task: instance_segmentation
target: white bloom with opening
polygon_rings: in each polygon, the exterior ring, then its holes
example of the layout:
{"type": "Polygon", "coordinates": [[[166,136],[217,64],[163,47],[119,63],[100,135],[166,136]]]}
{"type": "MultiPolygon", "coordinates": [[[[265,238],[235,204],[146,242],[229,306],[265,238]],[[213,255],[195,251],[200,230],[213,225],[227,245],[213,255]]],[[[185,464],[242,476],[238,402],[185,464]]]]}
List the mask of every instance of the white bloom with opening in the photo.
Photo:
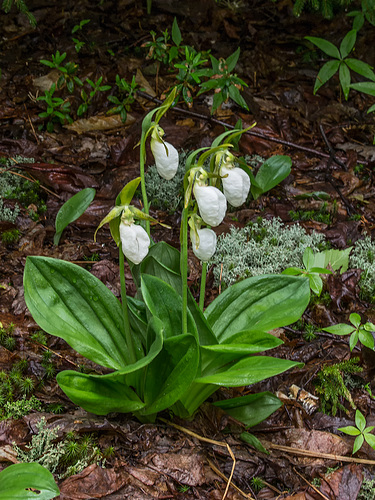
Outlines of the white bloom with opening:
{"type": "Polygon", "coordinates": [[[179,163],[179,157],[178,152],[174,146],[167,142],[162,140],[162,136],[165,132],[159,127],[153,131],[151,138],[151,150],[154,157],[157,170],[160,176],[167,180],[171,180],[175,175],[177,171],[179,163]]]}
{"type": "Polygon", "coordinates": [[[218,189],[212,186],[201,185],[199,181],[196,181],[193,188],[194,195],[197,202],[200,214],[201,217],[206,224],[214,227],[218,226],[224,219],[227,207],[227,200],[223,193],[218,189]]]}
{"type": "Polygon", "coordinates": [[[205,262],[209,261],[214,254],[216,250],[217,237],[215,232],[211,229],[207,228],[197,229],[197,233],[199,240],[197,243],[196,233],[192,230],[190,232],[190,236],[192,244],[192,248],[194,253],[201,261],[205,262]]]}
{"type": "Polygon", "coordinates": [[[150,244],[150,238],[145,230],[142,226],[131,223],[126,223],[126,221],[122,220],[119,227],[120,237],[122,245],[122,250],[125,256],[134,264],[139,264],[145,258],[148,253],[150,244]]]}
{"type": "Polygon", "coordinates": [[[246,200],[249,193],[251,183],[248,175],[245,171],[238,167],[233,167],[228,164],[224,164],[220,170],[220,176],[228,176],[221,178],[223,186],[224,194],[228,202],[234,207],[238,207],[242,205],[246,200]]]}

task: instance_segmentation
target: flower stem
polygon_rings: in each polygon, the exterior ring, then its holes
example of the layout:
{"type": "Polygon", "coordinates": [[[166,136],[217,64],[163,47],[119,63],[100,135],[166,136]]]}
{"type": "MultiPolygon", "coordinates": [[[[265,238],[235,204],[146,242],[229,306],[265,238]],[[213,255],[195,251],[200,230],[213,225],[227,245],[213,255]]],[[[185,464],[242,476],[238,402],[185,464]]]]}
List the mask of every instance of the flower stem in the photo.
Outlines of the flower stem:
{"type": "Polygon", "coordinates": [[[188,287],[187,281],[188,279],[188,238],[188,214],[187,209],[183,209],[182,215],[181,230],[181,262],[180,262],[182,281],[182,333],[184,334],[188,333],[187,330],[187,309],[188,287]]]}
{"type": "MultiPolygon", "coordinates": [[[[149,207],[146,189],[145,182],[145,170],[146,148],[146,135],[143,131],[142,134],[140,144],[140,166],[141,188],[142,196],[144,208],[144,213],[148,215],[149,213],[149,207]]],[[[150,222],[146,220],[146,230],[149,237],[150,235],[150,222]]]]}
{"type": "Polygon", "coordinates": [[[205,294],[206,285],[207,267],[207,262],[203,262],[202,269],[201,277],[200,290],[199,303],[199,307],[203,313],[204,306],[205,294]]]}
{"type": "Polygon", "coordinates": [[[131,365],[137,361],[136,357],[132,338],[129,318],[126,290],[125,272],[124,267],[124,255],[122,249],[122,245],[120,241],[119,250],[119,257],[120,277],[121,293],[122,305],[124,324],[125,337],[128,348],[130,361],[131,365]]]}

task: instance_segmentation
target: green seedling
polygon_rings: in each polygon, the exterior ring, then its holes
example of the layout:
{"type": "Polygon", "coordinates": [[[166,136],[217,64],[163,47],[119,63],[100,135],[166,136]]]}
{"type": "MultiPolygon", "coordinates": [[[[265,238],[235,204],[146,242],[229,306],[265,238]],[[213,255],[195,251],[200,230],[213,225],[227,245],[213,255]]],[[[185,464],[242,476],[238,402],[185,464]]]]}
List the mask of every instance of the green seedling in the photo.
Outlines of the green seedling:
{"type": "Polygon", "coordinates": [[[357,31],[353,29],[343,38],[339,49],[329,41],[321,38],[307,36],[305,38],[315,45],[326,54],[333,58],[324,64],[317,76],[314,88],[314,95],[326,82],[332,78],[335,73],[339,72],[339,80],[346,101],[351,87],[351,79],[350,70],[351,70],[375,82],[375,75],[370,65],[357,59],[347,57],[354,47],[357,35],[357,31]]]}
{"type": "Polygon", "coordinates": [[[214,56],[210,55],[212,68],[209,74],[210,78],[209,80],[200,84],[200,90],[198,94],[199,95],[205,92],[214,90],[215,94],[214,95],[212,108],[211,112],[213,113],[225,102],[230,98],[240,106],[248,110],[248,107],[246,102],[240,94],[240,90],[247,84],[235,74],[232,73],[238,61],[240,53],[240,48],[239,48],[226,59],[222,58],[218,60],[214,56]]]}
{"type": "Polygon", "coordinates": [[[185,59],[173,65],[174,67],[179,70],[176,78],[179,83],[176,86],[178,94],[181,94],[186,104],[191,107],[193,103],[193,98],[192,96],[196,87],[201,84],[201,78],[210,76],[211,73],[209,69],[204,67],[208,59],[205,59],[201,52],[198,52],[193,48],[185,46],[185,59]]]}
{"type": "Polygon", "coordinates": [[[83,88],[81,91],[81,98],[83,102],[78,108],[77,113],[78,117],[84,115],[87,111],[89,106],[94,98],[98,92],[103,92],[107,91],[111,89],[111,85],[101,85],[104,77],[99,77],[99,79],[95,82],[88,78],[87,77],[86,82],[92,89],[88,94],[83,88]]]}
{"type": "Polygon", "coordinates": [[[365,440],[375,451],[375,436],[371,433],[375,426],[366,427],[366,420],[364,416],[360,411],[361,410],[356,410],[355,419],[355,426],[348,426],[337,429],[342,432],[351,436],[356,436],[353,446],[353,454],[357,452],[362,446],[365,440]]]}
{"type": "Polygon", "coordinates": [[[32,500],[36,498],[39,500],[50,500],[60,495],[59,489],[54,480],[52,473],[42,466],[36,463],[19,463],[10,466],[4,469],[0,473],[0,481],[1,487],[0,496],[0,500],[18,499],[27,500],[32,500]]]}
{"type": "MultiPolygon", "coordinates": [[[[74,34],[80,31],[82,31],[83,27],[90,22],[90,19],[83,19],[85,20],[81,20],[79,24],[74,26],[71,33],[74,34]]],[[[85,46],[86,42],[78,39],[78,38],[73,37],[72,40],[73,41],[75,45],[75,49],[77,53],[85,46]]]]}
{"type": "Polygon", "coordinates": [[[52,55],[52,61],[47,60],[43,59],[39,61],[45,65],[52,69],[57,69],[61,74],[57,82],[57,89],[60,89],[65,83],[69,92],[69,93],[73,93],[75,84],[81,87],[83,84],[81,80],[76,75],[78,69],[78,65],[71,62],[66,62],[63,66],[62,62],[66,59],[66,52],[62,53],[62,54],[58,51],[56,51],[56,55],[52,55]]]}
{"type": "Polygon", "coordinates": [[[356,29],[358,31],[361,29],[364,23],[365,19],[371,24],[375,27],[375,7],[374,2],[365,0],[361,0],[361,10],[357,10],[349,12],[346,16],[353,17],[353,29],[356,29]]]}
{"type": "Polygon", "coordinates": [[[332,274],[332,272],[328,269],[317,266],[315,257],[311,248],[306,248],[303,257],[303,262],[305,269],[293,267],[285,269],[282,274],[292,275],[297,276],[306,276],[309,280],[311,290],[319,297],[321,293],[323,288],[323,282],[319,274],[332,274]]]}
{"type": "Polygon", "coordinates": [[[116,75],[116,84],[118,88],[119,93],[119,97],[112,95],[113,96],[108,96],[108,100],[115,106],[106,113],[110,115],[119,114],[123,122],[125,122],[127,118],[127,114],[135,100],[137,91],[138,90],[138,85],[135,80],[135,76],[132,77],[132,81],[129,83],[118,75],[116,75]]]}
{"type": "Polygon", "coordinates": [[[59,123],[63,126],[66,122],[70,124],[73,120],[70,115],[71,110],[70,107],[70,102],[58,97],[54,97],[54,93],[56,89],[56,85],[52,84],[51,88],[47,91],[45,91],[45,95],[37,98],[38,101],[42,101],[46,103],[47,107],[46,111],[39,114],[39,117],[46,119],[48,119],[46,128],[48,132],[53,132],[55,123],[59,123]]]}
{"type": "Polygon", "coordinates": [[[78,219],[86,210],[94,199],[96,192],[95,188],[85,188],[65,202],[64,204],[60,209],[56,217],[55,225],[56,231],[54,238],[54,244],[58,245],[63,231],[68,225],[78,219]]]}
{"type": "Polygon", "coordinates": [[[325,331],[333,334],[345,336],[346,335],[350,335],[349,344],[351,352],[356,345],[358,341],[365,346],[371,349],[374,349],[374,338],[372,332],[375,332],[375,326],[373,323],[369,322],[362,324],[360,315],[356,313],[352,313],[349,317],[350,325],[343,323],[338,324],[322,329],[325,331]]]}

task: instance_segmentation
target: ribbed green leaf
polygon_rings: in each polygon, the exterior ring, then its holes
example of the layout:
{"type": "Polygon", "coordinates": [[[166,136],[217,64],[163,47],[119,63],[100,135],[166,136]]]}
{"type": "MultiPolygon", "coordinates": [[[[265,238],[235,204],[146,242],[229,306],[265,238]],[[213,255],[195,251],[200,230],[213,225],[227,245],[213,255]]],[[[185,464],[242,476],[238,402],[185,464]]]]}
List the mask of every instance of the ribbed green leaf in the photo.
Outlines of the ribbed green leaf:
{"type": "Polygon", "coordinates": [[[195,380],[196,383],[213,384],[221,386],[235,387],[239,387],[256,383],[268,378],[279,374],[291,368],[304,365],[300,363],[282,359],[263,356],[256,356],[243,359],[231,366],[225,371],[207,376],[199,377],[195,380]]]}
{"type": "Polygon", "coordinates": [[[348,97],[350,89],[351,78],[349,69],[347,65],[343,62],[340,64],[339,73],[339,78],[345,99],[347,101],[348,97]]]}
{"type": "Polygon", "coordinates": [[[175,403],[189,387],[193,381],[196,375],[199,363],[199,348],[195,336],[188,334],[171,337],[166,339],[162,350],[154,360],[148,365],[145,377],[145,387],[144,396],[147,406],[141,413],[147,415],[159,412],[169,407],[175,403]]]}
{"type": "Polygon", "coordinates": [[[219,342],[222,343],[233,335],[245,330],[266,331],[291,324],[299,319],[308,305],[310,297],[309,281],[305,277],[282,275],[265,275],[249,278],[233,285],[216,298],[205,310],[205,316],[219,342]]]}
{"type": "Polygon", "coordinates": [[[290,174],[292,162],[289,156],[279,155],[274,155],[263,163],[259,169],[255,178],[256,182],[256,186],[251,186],[251,192],[254,198],[256,199],[262,194],[268,191],[277,185],[290,174]]]}
{"type": "MultiPolygon", "coordinates": [[[[160,279],[150,275],[142,275],[141,279],[142,283],[141,288],[143,298],[152,315],[157,317],[163,322],[165,339],[182,333],[182,298],[172,287],[160,279]]],[[[188,330],[198,338],[198,334],[194,320],[188,309],[187,319],[187,323],[188,330]]]]}
{"type": "Polygon", "coordinates": [[[123,326],[123,320],[121,304],[118,300],[101,281],[84,269],[74,264],[61,260],[44,257],[31,256],[27,258],[24,274],[24,283],[25,301],[34,319],[43,330],[50,334],[64,339],[71,347],[84,356],[97,363],[110,368],[117,369],[124,367],[129,361],[123,326]]]}
{"type": "Polygon", "coordinates": [[[340,50],[341,58],[344,59],[346,58],[353,48],[356,42],[357,30],[353,29],[346,34],[340,45],[340,50]]]}
{"type": "Polygon", "coordinates": [[[55,482],[52,474],[45,468],[39,464],[35,463],[20,463],[9,466],[0,472],[0,500],[49,500],[57,497],[61,493],[55,482]],[[35,490],[39,491],[37,494],[35,490]]]}
{"type": "Polygon", "coordinates": [[[54,237],[54,244],[58,245],[60,239],[63,231],[68,225],[78,219],[83,214],[95,197],[96,190],[92,188],[85,188],[73,196],[64,203],[57,214],[55,222],[56,233],[54,237]]]}
{"type": "Polygon", "coordinates": [[[253,427],[267,418],[283,405],[278,398],[268,391],[260,393],[243,396],[213,403],[216,406],[222,409],[231,416],[243,423],[248,427],[253,427]]]}
{"type": "Polygon", "coordinates": [[[126,383],[126,375],[120,375],[116,372],[105,376],[80,373],[75,371],[68,370],[58,373],[56,378],[59,385],[64,392],[76,405],[80,406],[87,411],[99,415],[105,415],[111,412],[122,412],[124,413],[137,411],[144,407],[144,403],[140,400],[136,394],[126,383]]]}

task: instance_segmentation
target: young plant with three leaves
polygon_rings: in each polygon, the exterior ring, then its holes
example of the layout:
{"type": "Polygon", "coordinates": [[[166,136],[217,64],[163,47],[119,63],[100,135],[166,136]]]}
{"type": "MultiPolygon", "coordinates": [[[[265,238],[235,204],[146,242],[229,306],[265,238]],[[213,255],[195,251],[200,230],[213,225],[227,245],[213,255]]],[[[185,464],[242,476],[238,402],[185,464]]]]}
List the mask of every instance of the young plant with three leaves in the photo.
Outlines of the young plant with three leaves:
{"type": "Polygon", "coordinates": [[[375,436],[371,433],[375,426],[366,427],[366,420],[364,416],[360,411],[361,410],[356,410],[355,418],[355,422],[356,426],[348,426],[337,429],[342,432],[351,436],[356,436],[353,446],[353,454],[357,452],[362,446],[365,440],[375,451],[375,436]]]}
{"type": "Polygon", "coordinates": [[[349,53],[353,50],[356,40],[357,34],[357,30],[353,29],[346,34],[341,43],[339,49],[332,43],[322,38],[307,36],[305,38],[318,47],[322,51],[329,56],[333,58],[324,64],[318,73],[314,87],[314,94],[329,80],[338,72],[340,84],[346,101],[351,87],[351,79],[350,70],[375,82],[375,75],[370,65],[358,59],[348,57],[349,53]]]}
{"type": "Polygon", "coordinates": [[[211,112],[213,113],[224,103],[230,98],[240,106],[248,110],[247,103],[241,95],[239,90],[248,85],[233,72],[238,61],[240,53],[240,48],[239,48],[226,59],[222,58],[218,59],[211,55],[210,56],[212,68],[209,72],[210,79],[200,84],[200,90],[198,95],[208,91],[215,90],[211,112]]]}
{"type": "Polygon", "coordinates": [[[327,328],[323,328],[323,330],[333,334],[340,335],[350,335],[349,344],[351,352],[356,345],[358,341],[362,344],[370,349],[374,349],[374,338],[372,332],[375,332],[375,325],[370,322],[362,323],[360,315],[356,313],[352,313],[349,317],[350,325],[343,323],[337,324],[327,328]]]}
{"type": "Polygon", "coordinates": [[[130,83],[129,83],[123,78],[121,78],[117,73],[116,78],[116,84],[119,93],[119,97],[112,95],[108,96],[108,100],[115,106],[106,113],[110,115],[116,114],[120,114],[121,119],[124,124],[127,118],[127,114],[135,100],[137,91],[138,90],[138,85],[135,80],[134,74],[130,83]]]}
{"type": "MultiPolygon", "coordinates": [[[[225,214],[224,194],[214,184],[220,185],[220,168],[228,159],[229,142],[194,152],[187,160],[185,182],[185,200],[181,228],[181,252],[163,242],[154,244],[150,237],[150,222],[157,222],[148,215],[147,197],[143,199],[145,211],[141,212],[130,204],[140,180],[136,179],[127,184],[116,199],[116,205],[102,221],[99,227],[109,223],[112,236],[119,248],[121,302],[95,277],[85,270],[69,262],[43,257],[28,257],[24,275],[25,300],[34,318],[46,332],[64,339],[82,355],[112,371],[104,375],[98,372],[87,374],[69,370],[57,374],[58,384],[73,402],[94,413],[131,412],[142,421],[153,421],[159,412],[168,409],[180,417],[189,417],[221,386],[243,386],[255,383],[299,365],[295,362],[256,354],[279,346],[283,342],[267,332],[272,329],[293,323],[302,315],[310,299],[309,281],[303,277],[280,275],[257,276],[233,285],[215,299],[205,310],[196,303],[187,286],[187,271],[188,221],[192,218],[191,229],[198,237],[197,249],[206,240],[199,231],[199,225],[219,225],[225,214]],[[135,299],[126,295],[124,260],[127,256],[138,291],[135,299]],[[212,171],[208,172],[200,166],[209,158],[212,171]],[[146,222],[146,230],[136,221],[146,222]],[[214,199],[218,203],[210,210],[214,199]]],[[[280,406],[280,401],[269,392],[224,401],[223,409],[249,426],[264,419],[280,406]]],[[[144,176],[145,144],[149,136],[156,146],[161,169],[168,167],[167,160],[175,161],[170,145],[163,141],[159,121],[174,100],[173,94],[161,107],[149,113],[143,121],[141,144],[141,177],[144,176]]]]}

